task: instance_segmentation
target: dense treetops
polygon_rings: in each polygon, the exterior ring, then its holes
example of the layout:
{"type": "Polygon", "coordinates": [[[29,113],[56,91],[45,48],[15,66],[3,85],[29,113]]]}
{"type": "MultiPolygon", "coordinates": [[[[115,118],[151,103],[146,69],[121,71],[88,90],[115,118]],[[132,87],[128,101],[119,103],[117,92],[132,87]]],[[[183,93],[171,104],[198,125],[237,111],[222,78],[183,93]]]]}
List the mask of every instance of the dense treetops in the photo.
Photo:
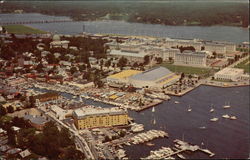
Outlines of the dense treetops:
{"type": "Polygon", "coordinates": [[[41,2],[9,2],[4,4],[4,12],[10,12],[21,8],[27,12],[37,12],[52,15],[64,15],[69,16],[75,20],[87,20],[106,19],[125,20],[131,22],[136,22],[160,24],[173,25],[234,25],[247,27],[249,23],[248,14],[248,1],[232,1],[228,2],[218,1],[204,1],[206,0],[198,1],[189,0],[183,1],[161,1],[163,2],[156,1],[149,3],[149,1],[109,1],[103,0],[105,1],[74,1],[76,2],[68,1],[69,2],[63,1],[57,2],[53,1],[41,2]]]}

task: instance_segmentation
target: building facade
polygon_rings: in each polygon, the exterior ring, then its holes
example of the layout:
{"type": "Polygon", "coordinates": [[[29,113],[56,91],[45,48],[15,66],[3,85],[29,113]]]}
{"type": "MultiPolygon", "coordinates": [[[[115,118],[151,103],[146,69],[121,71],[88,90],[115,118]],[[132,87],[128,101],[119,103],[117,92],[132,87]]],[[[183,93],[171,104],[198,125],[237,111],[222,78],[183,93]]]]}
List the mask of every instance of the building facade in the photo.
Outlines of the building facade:
{"type": "Polygon", "coordinates": [[[44,102],[53,101],[54,100],[58,100],[60,95],[58,93],[54,92],[49,92],[47,93],[46,93],[34,96],[33,99],[34,97],[35,101],[44,102]]]}
{"type": "Polygon", "coordinates": [[[231,81],[237,81],[241,80],[243,75],[244,75],[244,71],[243,69],[233,68],[225,68],[219,71],[220,72],[215,73],[214,78],[218,80],[231,81]]]}
{"type": "Polygon", "coordinates": [[[74,123],[77,128],[80,129],[96,128],[101,127],[110,127],[114,126],[127,125],[128,123],[128,113],[127,111],[116,107],[112,108],[95,108],[91,107],[89,108],[83,108],[77,109],[74,111],[73,112],[74,123]]]}
{"type": "Polygon", "coordinates": [[[178,53],[175,55],[174,64],[177,65],[182,65],[198,67],[206,67],[206,53],[202,52],[197,52],[185,51],[182,53],[178,53]]]}

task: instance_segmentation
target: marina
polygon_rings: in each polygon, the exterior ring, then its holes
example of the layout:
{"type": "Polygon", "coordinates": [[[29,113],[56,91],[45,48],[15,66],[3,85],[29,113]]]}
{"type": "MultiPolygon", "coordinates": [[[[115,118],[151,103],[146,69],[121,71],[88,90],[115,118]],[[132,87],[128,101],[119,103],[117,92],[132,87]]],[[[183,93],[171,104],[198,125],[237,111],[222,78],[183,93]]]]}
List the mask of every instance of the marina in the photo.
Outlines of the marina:
{"type": "Polygon", "coordinates": [[[114,146],[119,146],[121,149],[123,144],[128,146],[132,145],[143,144],[143,143],[149,146],[152,146],[153,144],[147,142],[154,140],[152,139],[168,137],[169,136],[167,132],[160,130],[151,130],[144,132],[133,135],[128,136],[118,139],[108,142],[106,142],[106,144],[114,146]]]}
{"type": "Polygon", "coordinates": [[[205,153],[209,155],[209,157],[213,157],[215,154],[209,150],[207,149],[203,149],[196,145],[192,145],[186,142],[177,139],[173,141],[175,142],[175,148],[171,149],[170,147],[162,147],[158,150],[154,151],[151,151],[149,156],[141,159],[175,159],[174,157],[176,154],[179,158],[183,159],[187,159],[180,153],[187,151],[195,152],[196,151],[200,151],[205,153]]]}

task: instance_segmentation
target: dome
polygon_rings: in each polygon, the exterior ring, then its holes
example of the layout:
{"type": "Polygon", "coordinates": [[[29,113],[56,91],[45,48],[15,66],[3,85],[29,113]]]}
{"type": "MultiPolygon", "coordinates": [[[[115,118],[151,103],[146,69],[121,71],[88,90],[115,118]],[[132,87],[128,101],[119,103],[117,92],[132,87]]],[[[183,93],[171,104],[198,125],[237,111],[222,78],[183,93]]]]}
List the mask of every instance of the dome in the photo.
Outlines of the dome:
{"type": "Polygon", "coordinates": [[[60,36],[58,35],[54,35],[53,37],[53,41],[60,41],[60,36]]]}

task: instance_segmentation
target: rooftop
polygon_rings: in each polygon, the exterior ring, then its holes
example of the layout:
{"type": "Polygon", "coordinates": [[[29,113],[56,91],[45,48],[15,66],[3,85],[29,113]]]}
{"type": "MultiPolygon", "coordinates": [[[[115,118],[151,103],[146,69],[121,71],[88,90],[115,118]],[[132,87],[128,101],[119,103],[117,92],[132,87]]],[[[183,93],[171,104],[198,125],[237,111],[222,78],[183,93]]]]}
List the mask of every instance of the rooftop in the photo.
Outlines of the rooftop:
{"type": "Polygon", "coordinates": [[[172,74],[172,72],[166,68],[164,67],[155,67],[157,68],[153,68],[149,70],[139,73],[133,76],[131,76],[131,79],[137,80],[148,81],[154,81],[159,79],[167,75],[172,74]]]}
{"type": "Polygon", "coordinates": [[[124,70],[126,71],[119,72],[119,73],[108,76],[108,78],[122,79],[130,77],[136,74],[141,73],[141,71],[135,70],[124,70]]]}
{"type": "Polygon", "coordinates": [[[244,70],[243,69],[235,68],[225,68],[216,73],[217,74],[221,74],[232,75],[236,75],[244,73],[244,70]]]}
{"type": "Polygon", "coordinates": [[[87,107],[81,108],[74,110],[73,115],[74,116],[79,119],[80,119],[86,116],[97,115],[112,115],[123,114],[127,113],[127,111],[119,108],[118,107],[108,108],[104,108],[88,106],[87,107]]]}
{"type": "Polygon", "coordinates": [[[26,115],[24,117],[25,120],[28,120],[32,123],[36,124],[40,124],[40,125],[45,123],[49,121],[44,118],[40,116],[26,115]]]}
{"type": "Polygon", "coordinates": [[[125,53],[125,51],[117,50],[111,50],[109,54],[112,55],[128,56],[132,57],[136,57],[145,58],[143,57],[147,55],[147,54],[142,52],[140,53],[130,52],[126,51],[125,53]]]}

